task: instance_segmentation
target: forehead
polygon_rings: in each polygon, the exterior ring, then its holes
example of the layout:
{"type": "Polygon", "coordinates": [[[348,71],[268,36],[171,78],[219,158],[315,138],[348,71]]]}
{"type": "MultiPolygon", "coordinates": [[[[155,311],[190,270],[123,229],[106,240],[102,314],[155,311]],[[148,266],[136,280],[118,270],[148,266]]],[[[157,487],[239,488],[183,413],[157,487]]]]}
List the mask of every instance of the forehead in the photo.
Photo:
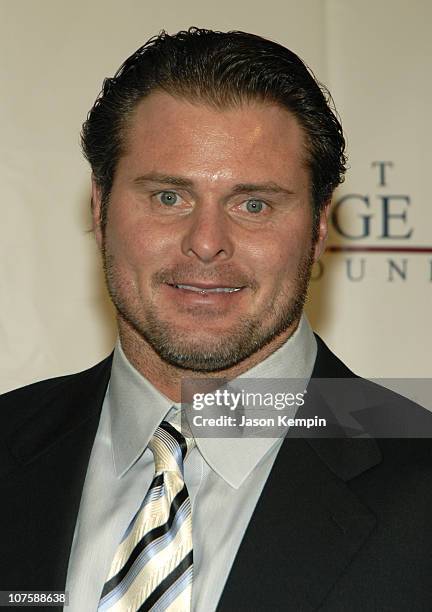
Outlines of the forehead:
{"type": "Polygon", "coordinates": [[[289,176],[298,180],[304,179],[306,172],[306,153],[304,132],[294,115],[277,104],[257,101],[245,102],[238,106],[220,109],[201,102],[191,101],[161,92],[154,92],[140,102],[130,117],[125,135],[124,155],[119,164],[129,172],[147,170],[162,171],[172,173],[197,172],[204,174],[246,179],[269,179],[269,174],[289,176]]]}

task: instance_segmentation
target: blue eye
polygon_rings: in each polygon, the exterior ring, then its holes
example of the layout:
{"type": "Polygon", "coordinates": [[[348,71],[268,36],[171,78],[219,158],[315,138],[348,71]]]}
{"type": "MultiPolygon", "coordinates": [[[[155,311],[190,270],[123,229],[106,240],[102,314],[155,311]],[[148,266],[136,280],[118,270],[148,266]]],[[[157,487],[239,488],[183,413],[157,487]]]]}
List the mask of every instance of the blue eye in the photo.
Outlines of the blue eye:
{"type": "Polygon", "coordinates": [[[175,192],[169,191],[165,191],[158,194],[159,201],[163,204],[167,206],[172,206],[177,203],[178,203],[179,197],[175,192]]]}
{"type": "Polygon", "coordinates": [[[265,205],[264,201],[253,199],[246,201],[246,208],[248,212],[253,213],[258,213],[262,211],[265,205]]]}

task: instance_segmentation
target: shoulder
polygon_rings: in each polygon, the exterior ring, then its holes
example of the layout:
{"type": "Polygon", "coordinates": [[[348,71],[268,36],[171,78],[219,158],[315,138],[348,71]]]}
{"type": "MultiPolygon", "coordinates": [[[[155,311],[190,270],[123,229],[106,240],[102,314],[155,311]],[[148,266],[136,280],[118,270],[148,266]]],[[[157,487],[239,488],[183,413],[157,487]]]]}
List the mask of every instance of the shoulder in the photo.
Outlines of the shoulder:
{"type": "Polygon", "coordinates": [[[91,389],[108,382],[112,359],[112,354],[92,367],[77,373],[69,374],[36,382],[0,395],[0,420],[3,433],[7,433],[39,412],[45,406],[51,405],[55,402],[61,405],[65,402],[69,403],[74,398],[78,398],[81,394],[86,393],[91,389]]]}
{"type": "MultiPolygon", "coordinates": [[[[366,449],[375,455],[374,463],[381,465],[380,472],[392,466],[396,471],[403,464],[409,472],[409,465],[417,471],[421,465],[427,468],[427,476],[432,478],[432,412],[414,401],[386,387],[356,375],[328,348],[321,338],[316,336],[318,348],[311,386],[313,400],[308,411],[314,414],[323,412],[328,424],[327,431],[311,432],[312,444],[318,448],[334,449],[334,454],[341,453],[341,449],[347,449],[347,454],[344,458],[345,467],[350,464],[349,455],[355,464],[366,449]]],[[[356,469],[344,471],[350,473],[361,473],[356,469]]]]}
{"type": "Polygon", "coordinates": [[[314,334],[317,344],[317,354],[312,375],[312,378],[357,378],[357,375],[350,370],[345,363],[344,363],[333,353],[322,339],[316,333],[314,334]]]}
{"type": "Polygon", "coordinates": [[[421,405],[387,387],[384,380],[382,385],[379,379],[369,380],[355,374],[328,348],[321,338],[316,336],[318,348],[316,360],[312,376],[312,386],[319,390],[318,400],[329,399],[335,413],[342,415],[349,415],[374,438],[387,437],[432,437],[432,413],[421,405]]]}

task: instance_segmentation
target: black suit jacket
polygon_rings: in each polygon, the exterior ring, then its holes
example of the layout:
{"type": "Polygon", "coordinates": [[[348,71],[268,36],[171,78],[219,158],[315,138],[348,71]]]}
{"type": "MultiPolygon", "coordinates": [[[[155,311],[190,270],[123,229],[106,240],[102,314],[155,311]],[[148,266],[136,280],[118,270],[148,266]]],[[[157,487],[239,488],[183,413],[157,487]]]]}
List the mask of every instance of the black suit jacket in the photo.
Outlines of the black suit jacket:
{"type": "MultiPolygon", "coordinates": [[[[336,426],[336,436],[331,438],[292,436],[283,443],[243,539],[218,606],[218,612],[275,611],[428,611],[432,610],[432,455],[430,439],[373,439],[368,436],[352,439],[336,426]]],[[[1,532],[0,590],[64,590],[72,539],[88,462],[110,373],[111,357],[85,372],[41,382],[0,396],[1,441],[0,446],[0,528],[1,532]]],[[[349,378],[354,376],[318,337],[318,351],[313,378],[349,378]]],[[[324,414],[336,413],[325,398],[320,404],[324,414]]]]}

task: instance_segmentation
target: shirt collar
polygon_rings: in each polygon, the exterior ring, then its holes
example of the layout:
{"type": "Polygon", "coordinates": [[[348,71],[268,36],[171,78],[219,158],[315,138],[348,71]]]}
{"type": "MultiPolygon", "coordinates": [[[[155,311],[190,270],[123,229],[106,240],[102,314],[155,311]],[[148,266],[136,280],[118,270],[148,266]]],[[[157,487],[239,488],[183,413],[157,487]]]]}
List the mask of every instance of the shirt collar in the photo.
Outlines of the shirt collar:
{"type": "Polygon", "coordinates": [[[135,369],[124,354],[120,341],[118,339],[114,352],[110,381],[108,389],[108,402],[111,426],[111,437],[114,463],[116,474],[121,477],[135,462],[146,448],[156,429],[170,410],[172,402],[155,388],[152,384],[135,369]]]}
{"type": "MultiPolygon", "coordinates": [[[[146,448],[156,428],[165,417],[174,420],[178,419],[180,404],[174,404],[137,371],[127,359],[118,340],[115,348],[110,382],[108,390],[108,400],[111,424],[111,436],[115,469],[118,476],[122,476],[135,462],[146,448]]],[[[280,440],[272,438],[196,438],[198,449],[209,466],[231,486],[237,489],[250,474],[256,466],[280,440]]],[[[257,365],[240,375],[237,380],[244,378],[303,378],[307,383],[312,373],[317,351],[317,344],[311,328],[304,314],[295,332],[281,347],[257,365]]]]}
{"type": "MultiPolygon", "coordinates": [[[[274,446],[282,442],[281,438],[257,437],[240,437],[225,438],[209,437],[197,439],[197,445],[209,465],[234,488],[239,488],[253,470],[265,457],[274,446]]],[[[303,379],[306,385],[311,376],[317,353],[317,344],[313,332],[305,315],[303,315],[296,330],[288,340],[278,349],[261,362],[249,370],[241,374],[236,380],[247,379],[303,379]]]]}

